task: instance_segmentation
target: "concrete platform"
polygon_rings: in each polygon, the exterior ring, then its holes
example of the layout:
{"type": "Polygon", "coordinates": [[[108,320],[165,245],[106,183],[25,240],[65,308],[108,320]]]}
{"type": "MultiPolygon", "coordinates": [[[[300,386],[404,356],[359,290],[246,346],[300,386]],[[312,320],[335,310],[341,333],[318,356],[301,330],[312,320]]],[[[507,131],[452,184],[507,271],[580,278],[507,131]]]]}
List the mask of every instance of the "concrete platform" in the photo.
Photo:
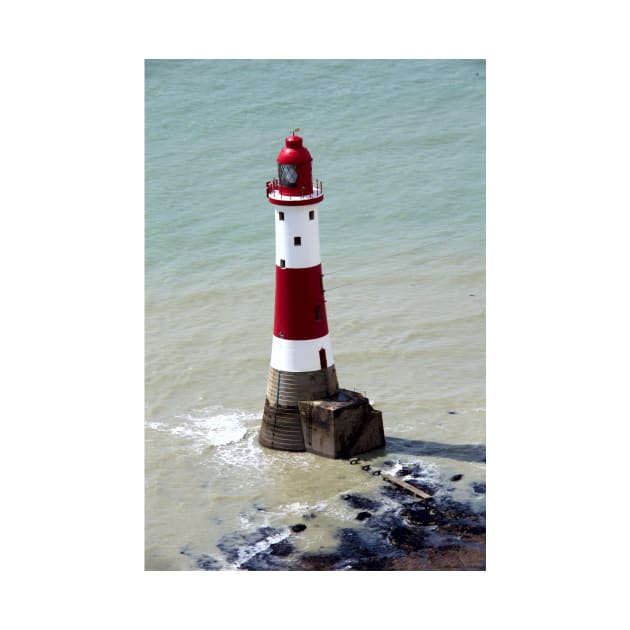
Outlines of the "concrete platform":
{"type": "Polygon", "coordinates": [[[331,458],[349,458],[368,451],[384,447],[385,439],[381,412],[371,406],[368,399],[358,392],[343,389],[339,389],[335,395],[318,400],[302,401],[298,403],[305,448],[309,452],[331,458]]]}

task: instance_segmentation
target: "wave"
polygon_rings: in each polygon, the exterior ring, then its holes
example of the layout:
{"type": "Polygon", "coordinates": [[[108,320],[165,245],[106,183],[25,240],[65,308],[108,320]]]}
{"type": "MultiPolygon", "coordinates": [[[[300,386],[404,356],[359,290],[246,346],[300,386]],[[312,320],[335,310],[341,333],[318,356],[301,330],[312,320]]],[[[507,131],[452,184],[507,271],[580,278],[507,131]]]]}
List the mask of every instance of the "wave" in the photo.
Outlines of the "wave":
{"type": "MultiPolygon", "coordinates": [[[[263,451],[258,441],[258,426],[255,429],[247,427],[239,439],[220,446],[216,449],[215,459],[226,465],[226,467],[238,467],[261,472],[265,469],[267,465],[263,456],[263,451]]],[[[260,420],[260,415],[252,414],[251,419],[260,420]]],[[[252,477],[247,483],[256,483],[252,477]]]]}
{"type": "Polygon", "coordinates": [[[145,426],[150,429],[186,439],[196,450],[201,451],[208,447],[219,447],[240,442],[246,436],[248,429],[248,423],[259,418],[259,415],[239,410],[226,409],[216,406],[196,409],[188,413],[180,415],[174,417],[173,422],[148,421],[145,426]]]}

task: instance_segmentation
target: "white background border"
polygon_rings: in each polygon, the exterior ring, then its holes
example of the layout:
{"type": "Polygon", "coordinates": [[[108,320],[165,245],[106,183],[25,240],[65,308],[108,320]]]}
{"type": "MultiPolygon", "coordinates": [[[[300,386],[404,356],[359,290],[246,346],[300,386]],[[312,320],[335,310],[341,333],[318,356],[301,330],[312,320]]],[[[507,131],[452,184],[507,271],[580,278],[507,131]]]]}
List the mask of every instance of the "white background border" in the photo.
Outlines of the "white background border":
{"type": "Polygon", "coordinates": [[[3,387],[4,391],[2,448],[4,572],[9,578],[2,615],[7,628],[62,625],[66,628],[159,627],[205,623],[312,628],[334,619],[339,627],[355,627],[369,611],[370,625],[392,628],[402,623],[468,628],[554,626],[614,627],[625,616],[623,582],[612,569],[625,569],[628,555],[618,520],[607,515],[625,509],[626,426],[628,419],[628,159],[627,22],[618,3],[388,3],[386,7],[323,2],[287,13],[266,3],[80,3],[14,3],[2,9],[2,153],[3,387]],[[285,57],[289,40],[292,57],[487,58],[488,570],[482,573],[346,574],[270,575],[143,572],[143,58],[285,57]],[[294,590],[281,615],[268,614],[269,594],[277,588],[294,590]],[[334,609],[304,617],[311,585],[334,609]],[[91,218],[108,210],[111,221],[96,226],[91,218]],[[415,604],[389,597],[402,587],[415,604]]]}

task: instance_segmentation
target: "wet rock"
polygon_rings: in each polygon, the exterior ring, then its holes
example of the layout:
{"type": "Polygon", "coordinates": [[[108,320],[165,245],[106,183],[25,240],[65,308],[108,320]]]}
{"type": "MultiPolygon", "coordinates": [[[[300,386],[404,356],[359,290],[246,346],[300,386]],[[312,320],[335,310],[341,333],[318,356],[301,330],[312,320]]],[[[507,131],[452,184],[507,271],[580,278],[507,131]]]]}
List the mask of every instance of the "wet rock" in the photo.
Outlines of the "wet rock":
{"type": "Polygon", "coordinates": [[[463,525],[476,524],[483,525],[485,532],[485,514],[482,512],[473,512],[466,504],[449,499],[441,502],[439,508],[445,525],[463,525]]]}
{"type": "Polygon", "coordinates": [[[316,554],[304,554],[292,567],[301,570],[381,570],[386,568],[387,559],[392,555],[392,548],[379,532],[367,530],[358,530],[351,528],[342,528],[335,534],[339,541],[338,547],[334,553],[316,554]]]}
{"type": "Polygon", "coordinates": [[[281,541],[270,546],[270,554],[276,556],[284,557],[290,555],[295,549],[291,543],[287,541],[281,541]]]}
{"type": "Polygon", "coordinates": [[[461,540],[468,541],[466,540],[477,541],[481,539],[485,539],[485,525],[465,523],[450,523],[446,522],[442,528],[445,533],[457,536],[461,540]]]}
{"type": "Polygon", "coordinates": [[[236,532],[222,537],[216,545],[224,554],[229,563],[235,563],[239,558],[239,549],[246,547],[252,547],[260,543],[273,537],[280,537],[282,530],[271,527],[261,527],[252,532],[236,532]]]}
{"type": "Polygon", "coordinates": [[[389,558],[383,557],[375,557],[373,558],[363,558],[349,562],[346,568],[358,571],[369,571],[386,570],[389,558]]]}
{"type": "Polygon", "coordinates": [[[315,571],[330,570],[335,570],[338,564],[342,561],[342,557],[338,553],[326,554],[315,554],[310,553],[302,555],[297,566],[300,570],[311,570],[315,571]]]}
{"type": "Polygon", "coordinates": [[[393,484],[387,483],[381,489],[381,493],[390,499],[397,502],[399,505],[404,506],[410,505],[416,502],[417,498],[409,492],[393,484]]]}
{"type": "Polygon", "coordinates": [[[387,460],[383,462],[383,466],[390,467],[394,466],[395,464],[395,462],[391,460],[387,460]]]}
{"type": "Polygon", "coordinates": [[[400,548],[408,550],[417,550],[423,547],[424,537],[422,529],[408,527],[404,525],[399,525],[391,528],[388,534],[389,541],[394,545],[400,548]]]}
{"type": "Polygon", "coordinates": [[[268,551],[258,554],[257,554],[240,565],[240,570],[256,571],[287,570],[289,564],[286,557],[274,556],[269,549],[268,551]]]}
{"type": "Polygon", "coordinates": [[[421,477],[424,473],[423,469],[421,465],[416,463],[417,464],[406,464],[401,467],[395,474],[395,476],[400,477],[406,477],[410,476],[415,477],[421,477]]]}
{"type": "Polygon", "coordinates": [[[347,494],[342,496],[343,500],[348,502],[352,508],[363,510],[368,510],[375,511],[379,508],[381,504],[375,501],[357,494],[347,494]]]}
{"type": "Polygon", "coordinates": [[[203,554],[197,558],[196,563],[199,568],[207,571],[218,570],[220,569],[220,565],[218,561],[210,556],[203,554]]]}
{"type": "Polygon", "coordinates": [[[372,557],[379,555],[379,549],[382,549],[382,542],[374,532],[363,530],[360,531],[352,528],[342,528],[336,533],[340,541],[338,551],[342,557],[352,559],[372,557]]]}
{"type": "Polygon", "coordinates": [[[437,525],[441,520],[438,511],[427,506],[418,506],[420,507],[406,508],[400,511],[400,516],[402,517],[409,523],[413,525],[425,526],[430,525],[437,525]]]}
{"type": "Polygon", "coordinates": [[[456,415],[458,413],[455,411],[451,410],[447,412],[449,413],[448,414],[452,415],[456,415]]]}
{"type": "Polygon", "coordinates": [[[448,508],[442,512],[445,519],[450,520],[455,520],[460,519],[466,517],[463,513],[454,508],[448,508]]]}
{"type": "Polygon", "coordinates": [[[472,485],[473,491],[477,494],[485,494],[486,492],[486,483],[484,482],[474,482],[472,485]]]}
{"type": "Polygon", "coordinates": [[[481,547],[476,547],[456,545],[446,545],[428,551],[428,568],[441,571],[450,570],[464,571],[485,570],[485,549],[481,547]]]}
{"type": "MultiPolygon", "coordinates": [[[[236,555],[237,560],[248,559],[238,567],[242,570],[353,570],[485,570],[485,517],[479,498],[469,505],[455,500],[444,491],[452,489],[447,482],[443,487],[428,477],[419,464],[405,464],[402,471],[405,481],[433,495],[430,499],[420,500],[410,492],[388,483],[381,484],[381,493],[390,499],[380,501],[355,493],[340,495],[356,513],[353,527],[341,527],[335,534],[337,545],[333,550],[320,548],[321,553],[299,553],[293,543],[296,539],[287,536],[287,528],[280,530],[270,527],[262,527],[253,532],[231,534],[220,541],[219,547],[226,555],[228,562],[236,555]]],[[[208,570],[219,570],[219,563],[209,556],[201,556],[196,560],[199,567],[208,570]]],[[[485,482],[469,484],[477,495],[485,493],[485,482]]],[[[289,531],[296,532],[306,529],[304,522],[289,526],[289,531]]],[[[315,517],[315,512],[303,514],[304,521],[315,517]]],[[[464,475],[455,475],[449,480],[458,481],[464,475]]],[[[319,523],[308,524],[316,528],[319,523]]],[[[190,555],[186,547],[182,552],[190,555]]]]}

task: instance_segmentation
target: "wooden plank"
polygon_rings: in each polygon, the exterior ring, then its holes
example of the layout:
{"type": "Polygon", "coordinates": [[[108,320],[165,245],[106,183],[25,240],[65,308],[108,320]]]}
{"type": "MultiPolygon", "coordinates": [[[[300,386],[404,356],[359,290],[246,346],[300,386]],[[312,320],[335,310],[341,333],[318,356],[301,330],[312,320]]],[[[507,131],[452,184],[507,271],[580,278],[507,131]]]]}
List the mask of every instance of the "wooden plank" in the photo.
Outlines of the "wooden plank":
{"type": "Polygon", "coordinates": [[[381,474],[382,477],[387,481],[395,484],[409,491],[423,499],[428,499],[432,496],[410,484],[402,480],[387,474],[381,474]]]}

